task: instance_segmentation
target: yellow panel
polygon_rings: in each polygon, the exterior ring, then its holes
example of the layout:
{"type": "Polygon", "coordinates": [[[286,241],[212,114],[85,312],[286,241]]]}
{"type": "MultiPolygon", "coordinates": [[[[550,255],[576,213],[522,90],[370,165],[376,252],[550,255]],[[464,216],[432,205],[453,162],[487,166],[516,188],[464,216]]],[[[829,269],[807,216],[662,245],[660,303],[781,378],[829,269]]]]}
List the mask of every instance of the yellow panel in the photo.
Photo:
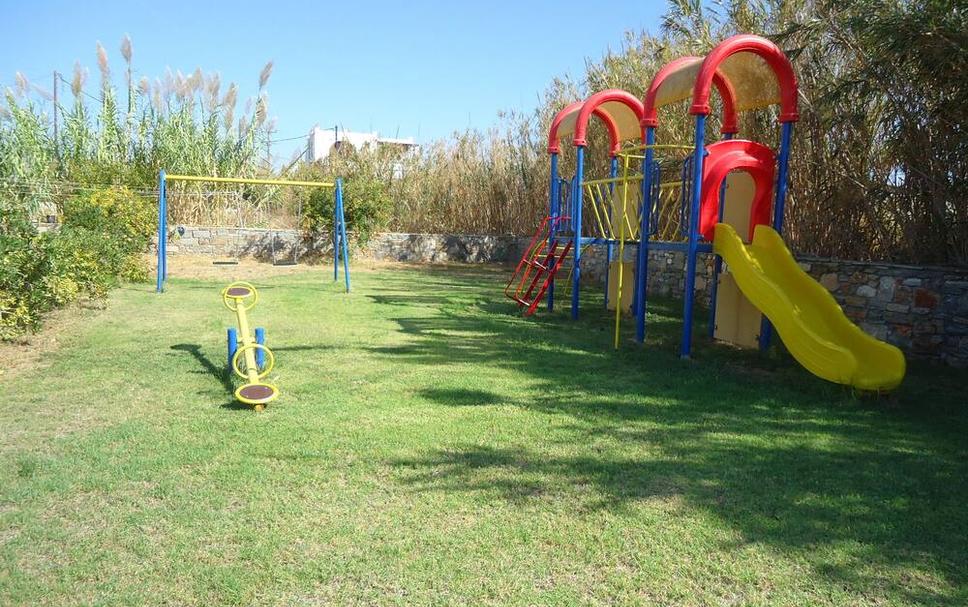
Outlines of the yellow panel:
{"type": "Polygon", "coordinates": [[[730,225],[745,239],[748,233],[751,206],[755,190],[755,183],[749,173],[745,171],[733,171],[726,176],[726,187],[724,199],[723,222],[730,225]]]}
{"type": "Polygon", "coordinates": [[[736,97],[736,111],[742,111],[769,106],[780,102],[780,94],[779,87],[775,74],[765,59],[753,52],[746,51],[732,54],[720,64],[719,71],[732,83],[736,97]]]}
{"type": "MultiPolygon", "coordinates": [[[[639,120],[635,113],[622,102],[611,101],[603,104],[597,108],[608,114],[616,124],[619,134],[619,140],[623,141],[640,138],[641,128],[639,120]]],[[[574,134],[578,115],[582,107],[580,105],[576,110],[566,115],[559,124],[558,135],[559,140],[570,139],[574,134]]],[[[593,118],[589,121],[594,121],[598,118],[593,118]]]]}
{"type": "MultiPolygon", "coordinates": [[[[732,84],[736,98],[735,103],[738,112],[772,105],[780,102],[779,87],[774,73],[765,60],[755,53],[746,51],[733,54],[720,64],[719,70],[732,84]]],[[[660,108],[666,105],[692,98],[694,84],[702,63],[702,59],[697,59],[693,62],[687,63],[673,73],[669,74],[656,95],[656,107],[660,108]]]]}
{"type": "Polygon", "coordinates": [[[714,334],[715,339],[743,347],[754,348],[758,346],[758,338],[760,330],[762,316],[758,309],[747,299],[739,289],[732,275],[728,272],[722,272],[720,276],[717,293],[716,316],[714,334]]]}
{"type": "Polygon", "coordinates": [[[674,72],[670,73],[663,82],[656,96],[656,107],[659,108],[669,104],[678,102],[692,97],[694,85],[702,62],[702,58],[697,58],[693,61],[685,64],[674,72]]]}
{"type": "Polygon", "coordinates": [[[801,269],[777,232],[766,226],[757,226],[752,244],[746,245],[729,225],[717,224],[713,249],[727,262],[738,287],[772,322],[790,353],[808,370],[821,378],[865,390],[891,390],[898,386],[905,375],[906,361],[898,348],[871,337],[850,321],[830,293],[801,269]]]}
{"type": "Polygon", "coordinates": [[[559,128],[557,133],[559,140],[570,139],[574,134],[577,121],[577,117],[582,106],[578,106],[575,110],[565,116],[559,124],[559,128]]]}
{"type": "Polygon", "coordinates": [[[618,101],[609,101],[599,106],[599,109],[611,116],[617,127],[620,141],[640,138],[641,134],[641,127],[639,118],[633,110],[623,103],[618,101]]]}
{"type": "MultiPolygon", "coordinates": [[[[621,303],[622,301],[622,312],[626,314],[631,314],[631,309],[634,291],[634,263],[624,263],[622,270],[623,274],[621,303]]],[[[609,286],[607,310],[615,310],[615,305],[618,300],[617,290],[618,286],[619,267],[620,265],[618,261],[614,261],[609,264],[609,286]]]]}

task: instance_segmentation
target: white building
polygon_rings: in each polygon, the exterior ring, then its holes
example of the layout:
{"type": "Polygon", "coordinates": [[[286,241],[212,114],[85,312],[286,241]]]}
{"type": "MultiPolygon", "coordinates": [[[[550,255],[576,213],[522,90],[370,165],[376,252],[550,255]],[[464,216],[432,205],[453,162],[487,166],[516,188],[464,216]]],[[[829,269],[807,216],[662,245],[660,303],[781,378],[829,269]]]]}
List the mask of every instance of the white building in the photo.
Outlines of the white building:
{"type": "Polygon", "coordinates": [[[318,161],[326,158],[338,143],[351,145],[355,148],[360,149],[369,146],[378,146],[387,145],[398,146],[402,149],[410,149],[418,146],[413,138],[392,138],[382,137],[376,132],[356,132],[344,130],[340,128],[321,128],[314,125],[309,134],[305,161],[310,162],[318,161]]]}

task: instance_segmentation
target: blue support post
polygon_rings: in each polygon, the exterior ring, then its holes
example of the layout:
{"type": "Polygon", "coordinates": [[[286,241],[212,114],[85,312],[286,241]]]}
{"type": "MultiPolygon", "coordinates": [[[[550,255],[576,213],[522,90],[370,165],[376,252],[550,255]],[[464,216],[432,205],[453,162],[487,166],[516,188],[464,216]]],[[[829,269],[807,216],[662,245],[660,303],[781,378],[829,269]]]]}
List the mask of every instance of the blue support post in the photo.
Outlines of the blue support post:
{"type": "Polygon", "coordinates": [[[167,253],[168,247],[167,236],[168,232],[167,225],[167,177],[164,176],[163,188],[164,224],[164,254],[162,260],[162,275],[163,283],[167,281],[168,277],[167,264],[168,260],[167,253]]]}
{"type": "MultiPolygon", "coordinates": [[[[784,122],[781,128],[781,139],[778,160],[778,171],[774,207],[773,228],[778,234],[782,234],[785,210],[785,201],[788,184],[788,170],[790,149],[794,122],[784,122]]],[[[770,346],[772,335],[772,325],[764,315],[762,319],[759,341],[759,347],[761,351],[767,350],[770,346]]]]}
{"type": "MultiPolygon", "coordinates": [[[[257,327],[255,330],[255,340],[257,344],[265,345],[265,329],[261,327],[257,327]]],[[[261,348],[256,350],[256,361],[257,365],[260,369],[264,368],[265,362],[265,351],[261,348]]]]}
{"type": "Polygon", "coordinates": [[[346,292],[350,292],[351,286],[350,274],[348,264],[348,241],[346,231],[342,179],[337,177],[336,182],[336,204],[338,211],[338,215],[342,245],[343,266],[345,282],[346,292]]]}
{"type": "Polygon", "coordinates": [[[334,282],[338,280],[338,272],[340,248],[339,236],[340,232],[338,206],[339,206],[339,201],[336,194],[334,194],[333,219],[333,244],[334,264],[333,268],[334,276],[334,282]]]}
{"type": "Polygon", "coordinates": [[[163,293],[164,281],[166,277],[166,238],[167,230],[166,223],[167,215],[166,184],[165,171],[160,169],[159,174],[158,231],[157,257],[156,278],[156,293],[163,293]]]}
{"type": "MultiPolygon", "coordinates": [[[[552,233],[549,235],[553,237],[554,233],[556,220],[560,212],[559,205],[559,198],[560,186],[558,174],[558,153],[552,153],[550,156],[551,169],[550,170],[550,185],[549,216],[551,217],[549,229],[552,233]]],[[[547,293],[547,308],[550,313],[554,308],[554,300],[555,280],[553,275],[549,282],[547,293]]],[[[549,253],[554,244],[552,238],[549,239],[549,253]]]]}
{"type": "Polygon", "coordinates": [[[697,258],[697,249],[699,237],[699,217],[704,157],[705,153],[704,144],[705,115],[696,115],[695,146],[693,165],[693,177],[688,234],[687,264],[684,291],[684,322],[680,354],[680,358],[689,358],[691,354],[693,312],[697,258]]]}
{"type": "Polygon", "coordinates": [[[654,151],[655,137],[655,127],[647,127],[645,140],[646,148],[642,166],[642,215],[640,229],[640,241],[638,251],[636,274],[636,339],[639,343],[643,343],[645,338],[645,325],[647,296],[648,256],[650,232],[652,181],[652,165],[654,161],[654,151]]]}
{"type": "MultiPolygon", "coordinates": [[[[604,296],[606,310],[609,302],[609,290],[610,270],[614,249],[613,241],[615,237],[615,233],[613,212],[615,204],[614,194],[615,182],[609,184],[610,206],[606,211],[609,216],[609,224],[613,226],[611,237],[606,245],[606,264],[604,281],[605,297],[604,296]]],[[[610,170],[609,177],[612,179],[616,178],[618,173],[618,157],[612,156],[610,163],[610,170]]]]}
{"type": "MultiPolygon", "coordinates": [[[[718,283],[719,277],[722,271],[722,258],[718,255],[714,255],[714,270],[710,287],[710,314],[708,330],[708,335],[710,339],[714,338],[716,318],[716,306],[718,294],[718,283]]],[[[724,212],[726,187],[727,186],[725,178],[720,188],[718,218],[719,223],[723,222],[724,212]]],[[[725,133],[723,139],[728,140],[733,138],[733,133],[725,133]]]]}
{"type": "Polygon", "coordinates": [[[234,328],[229,328],[227,331],[227,367],[231,372],[232,366],[232,361],[238,348],[237,330],[234,328]]]}
{"type": "Polygon", "coordinates": [[[775,195],[773,229],[782,235],[785,208],[785,201],[788,185],[788,176],[789,156],[794,122],[787,122],[783,124],[781,132],[781,141],[778,159],[778,168],[777,187],[775,195]]]}
{"type": "Polygon", "coordinates": [[[580,286],[580,275],[582,219],[582,194],[581,185],[583,177],[584,147],[579,145],[576,149],[576,171],[573,189],[573,212],[572,216],[573,246],[573,271],[571,302],[571,316],[573,320],[577,320],[579,316],[580,286]]]}
{"type": "Polygon", "coordinates": [[[345,223],[345,217],[343,195],[342,179],[337,177],[335,188],[333,216],[334,281],[338,280],[339,267],[341,258],[344,271],[344,276],[346,288],[346,292],[350,292],[351,284],[348,262],[348,242],[345,223]]]}

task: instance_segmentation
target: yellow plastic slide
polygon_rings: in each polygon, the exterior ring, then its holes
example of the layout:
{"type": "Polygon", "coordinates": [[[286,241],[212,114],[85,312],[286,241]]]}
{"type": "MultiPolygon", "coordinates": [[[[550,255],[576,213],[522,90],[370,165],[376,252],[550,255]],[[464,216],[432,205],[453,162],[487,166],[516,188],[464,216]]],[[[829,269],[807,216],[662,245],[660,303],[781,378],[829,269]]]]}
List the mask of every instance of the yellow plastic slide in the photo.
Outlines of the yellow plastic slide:
{"type": "Polygon", "coordinates": [[[898,348],[871,337],[850,321],[830,293],[801,269],[777,232],[765,225],[756,225],[752,244],[746,245],[730,225],[719,222],[715,227],[714,250],[723,258],[741,291],[774,325],[788,350],[807,370],[824,379],[866,390],[891,390],[898,386],[904,377],[906,366],[905,358],[898,348]]]}

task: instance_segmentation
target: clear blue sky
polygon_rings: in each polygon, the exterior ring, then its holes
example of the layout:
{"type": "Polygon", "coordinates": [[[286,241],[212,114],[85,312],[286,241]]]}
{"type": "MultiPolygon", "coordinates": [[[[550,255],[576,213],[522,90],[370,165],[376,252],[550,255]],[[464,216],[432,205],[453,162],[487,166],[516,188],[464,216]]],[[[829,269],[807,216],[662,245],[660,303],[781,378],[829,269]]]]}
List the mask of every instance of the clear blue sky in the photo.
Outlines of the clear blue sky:
{"type": "MultiPolygon", "coordinates": [[[[87,90],[96,94],[97,72],[94,42],[101,41],[109,52],[116,75],[124,65],[118,49],[123,34],[131,34],[137,75],[162,76],[167,66],[187,74],[198,67],[240,84],[242,99],[255,94],[259,70],[270,58],[276,65],[269,85],[270,115],[277,118],[277,139],[303,135],[315,124],[358,130],[377,130],[387,136],[416,136],[423,142],[468,126],[486,127],[496,122],[498,110],[534,108],[539,94],[555,75],[582,73],[585,58],[598,58],[609,48],[620,48],[625,30],[656,29],[666,3],[659,1],[628,2],[597,15],[588,11],[595,3],[566,1],[500,2],[355,0],[343,2],[272,0],[216,3],[209,0],[153,2],[59,2],[0,0],[0,84],[11,85],[17,70],[49,90],[53,69],[69,77],[75,59],[91,69],[87,90]]],[[[303,146],[303,141],[279,143],[272,152],[283,156],[303,146]]]]}

